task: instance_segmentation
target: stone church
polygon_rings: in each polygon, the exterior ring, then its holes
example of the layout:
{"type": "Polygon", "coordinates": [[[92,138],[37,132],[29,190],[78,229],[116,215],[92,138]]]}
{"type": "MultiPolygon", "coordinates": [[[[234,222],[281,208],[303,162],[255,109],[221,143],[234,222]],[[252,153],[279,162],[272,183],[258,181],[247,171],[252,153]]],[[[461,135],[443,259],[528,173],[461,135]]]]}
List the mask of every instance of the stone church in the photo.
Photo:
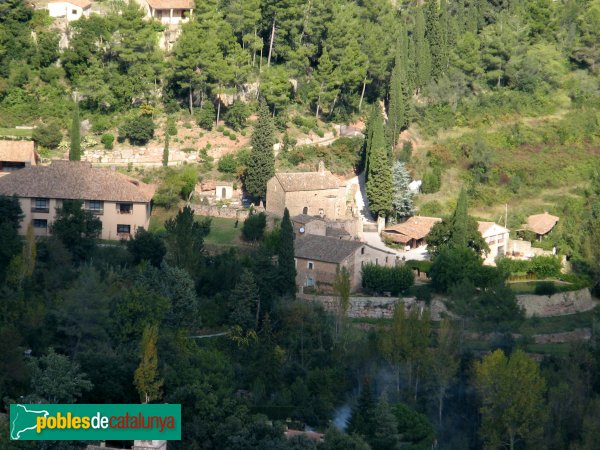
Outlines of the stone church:
{"type": "Polygon", "coordinates": [[[320,162],[317,172],[277,173],[267,182],[266,207],[266,212],[282,217],[287,206],[291,217],[300,214],[318,216],[331,220],[344,219],[351,213],[353,202],[353,196],[347,192],[346,183],[325,169],[324,163],[320,162]]]}

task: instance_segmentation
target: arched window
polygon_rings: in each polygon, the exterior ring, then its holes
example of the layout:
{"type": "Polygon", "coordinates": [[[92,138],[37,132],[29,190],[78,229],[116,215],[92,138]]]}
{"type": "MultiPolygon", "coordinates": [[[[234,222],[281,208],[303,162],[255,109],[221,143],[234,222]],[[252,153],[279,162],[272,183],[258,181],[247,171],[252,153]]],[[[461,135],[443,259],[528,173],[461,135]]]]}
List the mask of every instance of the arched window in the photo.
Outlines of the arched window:
{"type": "Polygon", "coordinates": [[[308,214],[308,207],[304,207],[302,213],[304,214],[308,214]]]}

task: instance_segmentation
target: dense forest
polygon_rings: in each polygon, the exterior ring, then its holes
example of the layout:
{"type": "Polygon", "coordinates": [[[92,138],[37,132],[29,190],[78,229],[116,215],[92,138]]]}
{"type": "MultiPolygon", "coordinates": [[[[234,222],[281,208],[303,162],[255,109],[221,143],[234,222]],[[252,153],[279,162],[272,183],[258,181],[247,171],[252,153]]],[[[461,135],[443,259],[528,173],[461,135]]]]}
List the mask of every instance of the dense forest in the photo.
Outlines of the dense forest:
{"type": "MultiPolygon", "coordinates": [[[[600,2],[596,0],[447,1],[341,0],[200,0],[173,47],[163,51],[158,44],[164,26],[146,19],[134,2],[98,1],[104,12],[70,23],[64,32],[69,44],[60,48],[62,36],[46,13],[21,0],[0,2],[0,127],[37,125],[33,136],[44,158],[75,148],[64,143],[66,135],[79,146],[80,116],[109,151],[116,139],[138,145],[163,138],[167,163],[170,129],[190,120],[207,130],[224,125],[243,134],[252,127],[252,146],[217,162],[142,172],[131,173],[160,184],[154,203],[174,212],[157,231],[141,231],[128,243],[98,242],[98,220],[75,202],[62,209],[48,239],[16,234],[24,214],[14,198],[0,198],[0,394],[3,412],[13,402],[100,403],[170,402],[182,404],[182,441],[169,443],[170,450],[247,449],[343,450],[432,449],[600,449],[600,343],[594,326],[591,340],[571,345],[563,352],[527,352],[532,332],[552,322],[525,318],[506,282],[511,267],[484,267],[474,216],[482,216],[486,207],[517,201],[510,223],[517,226],[534,208],[548,208],[562,217],[548,242],[569,258],[575,273],[562,277],[574,284],[597,287],[600,276],[600,172],[596,163],[600,134],[600,2]],[[292,231],[288,216],[271,228],[258,214],[239,227],[252,245],[209,253],[204,242],[216,225],[183,207],[201,174],[214,170],[243,180],[250,194],[263,199],[265,178],[276,166],[293,168],[319,160],[343,174],[365,169],[374,182],[381,176],[406,179],[395,164],[400,160],[424,184],[415,204],[420,213],[446,216],[432,237],[431,288],[401,287],[429,305],[432,295],[444,295],[457,320],[430,321],[429,310],[397,308],[391,320],[358,323],[345,317],[347,298],[343,273],[335,277],[339,303],[336,314],[295,298],[292,231]],[[366,139],[342,139],[326,149],[293,146],[292,131],[305,133],[364,120],[366,139]],[[325,443],[283,437],[284,426],[324,431],[325,443]],[[495,336],[484,350],[467,345],[464,336],[473,330],[495,336]],[[284,150],[273,160],[273,142],[281,141],[284,150]],[[164,125],[166,139],[153,134],[164,125]]],[[[412,208],[389,196],[391,185],[368,185],[373,214],[389,215],[391,208],[412,214],[412,208]]],[[[85,449],[85,442],[26,443],[8,441],[8,422],[0,416],[0,449],[85,449]]],[[[559,276],[551,261],[541,261],[536,270],[559,276]]],[[[585,325],[595,324],[596,311],[585,313],[585,325]]]]}

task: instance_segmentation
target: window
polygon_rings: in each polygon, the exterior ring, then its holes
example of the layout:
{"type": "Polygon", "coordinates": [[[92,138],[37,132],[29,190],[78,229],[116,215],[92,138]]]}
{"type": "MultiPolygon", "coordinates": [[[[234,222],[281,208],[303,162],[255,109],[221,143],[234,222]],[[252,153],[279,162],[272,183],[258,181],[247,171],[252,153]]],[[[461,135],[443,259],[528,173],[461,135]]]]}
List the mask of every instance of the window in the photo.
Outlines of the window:
{"type": "Polygon", "coordinates": [[[308,207],[303,207],[302,214],[306,214],[304,215],[308,214],[308,207]]]}
{"type": "Polygon", "coordinates": [[[307,264],[308,271],[309,270],[313,270],[314,268],[314,263],[310,261],[307,264]]]}
{"type": "Polygon", "coordinates": [[[131,203],[117,203],[117,213],[120,214],[132,214],[133,210],[133,204],[131,203]]]}
{"type": "Polygon", "coordinates": [[[363,246],[361,249],[361,255],[364,255],[365,251],[365,249],[363,246]]]}
{"type": "Polygon", "coordinates": [[[87,202],[87,209],[94,214],[102,214],[103,212],[103,205],[104,207],[103,201],[93,200],[91,200],[87,202]]]}
{"type": "Polygon", "coordinates": [[[33,212],[37,212],[48,213],[49,211],[49,199],[45,198],[35,198],[33,202],[32,211],[33,212]]]}
{"type": "Polygon", "coordinates": [[[48,225],[48,223],[47,219],[33,219],[32,224],[34,228],[47,229],[48,225]]]}
{"type": "Polygon", "coordinates": [[[131,226],[129,225],[122,224],[118,224],[117,227],[117,234],[130,234],[130,232],[131,226]]]}
{"type": "Polygon", "coordinates": [[[315,279],[312,277],[307,277],[305,285],[306,286],[308,287],[315,286],[315,279]]]}
{"type": "Polygon", "coordinates": [[[77,10],[75,9],[72,10],[72,15],[77,15],[77,10]]]}

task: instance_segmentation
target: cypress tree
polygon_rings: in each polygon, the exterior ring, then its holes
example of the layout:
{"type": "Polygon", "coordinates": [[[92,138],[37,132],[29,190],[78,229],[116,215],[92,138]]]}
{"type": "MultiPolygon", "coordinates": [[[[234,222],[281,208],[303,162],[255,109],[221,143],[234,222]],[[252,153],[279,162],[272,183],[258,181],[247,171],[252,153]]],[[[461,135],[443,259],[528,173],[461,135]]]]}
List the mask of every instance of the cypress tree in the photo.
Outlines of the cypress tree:
{"type": "Polygon", "coordinates": [[[169,156],[169,143],[170,137],[167,129],[165,135],[165,141],[162,158],[162,164],[165,168],[166,167],[168,166],[169,156]]]}
{"type": "Polygon", "coordinates": [[[455,210],[450,220],[452,234],[448,242],[449,247],[460,248],[468,247],[469,239],[469,224],[468,205],[468,201],[466,192],[463,187],[460,192],[455,210]]]}
{"type": "Polygon", "coordinates": [[[72,124],[70,132],[70,145],[69,160],[74,161],[79,161],[81,158],[81,144],[80,127],[80,123],[79,108],[77,100],[74,107],[72,120],[72,124]]]}
{"type": "Polygon", "coordinates": [[[406,95],[407,91],[406,80],[406,67],[403,63],[403,58],[401,50],[396,57],[395,63],[390,80],[388,118],[386,129],[386,135],[390,149],[395,149],[401,130],[407,126],[406,95]]]}
{"type": "Polygon", "coordinates": [[[367,437],[371,436],[373,432],[374,415],[376,406],[370,384],[367,380],[362,386],[362,390],[356,404],[353,408],[347,424],[347,434],[356,434],[367,437]]]}
{"type": "Polygon", "coordinates": [[[253,131],[251,138],[251,142],[252,148],[244,181],[246,189],[250,194],[259,199],[264,199],[266,195],[266,186],[268,181],[275,173],[274,167],[275,161],[274,162],[273,146],[275,142],[275,134],[274,125],[265,100],[261,99],[258,111],[258,119],[253,131]]]}
{"type": "Polygon", "coordinates": [[[278,252],[278,268],[281,292],[289,295],[294,296],[296,292],[296,273],[294,257],[294,233],[288,209],[285,208],[280,230],[280,240],[278,252]]]}
{"type": "Polygon", "coordinates": [[[372,122],[372,134],[371,141],[368,145],[368,166],[366,188],[367,195],[371,212],[378,216],[385,215],[391,210],[392,194],[392,185],[391,168],[389,162],[386,146],[382,114],[377,104],[374,108],[374,116],[372,122]]]}
{"type": "Polygon", "coordinates": [[[260,300],[259,289],[252,274],[249,270],[244,269],[238,281],[229,296],[229,320],[232,325],[239,325],[243,330],[256,329],[258,326],[258,322],[260,314],[260,300]]]}
{"type": "Polygon", "coordinates": [[[440,13],[438,5],[438,0],[427,0],[425,14],[426,25],[425,30],[425,36],[429,44],[431,56],[431,76],[436,80],[445,72],[447,64],[447,51],[445,47],[445,37],[442,29],[440,13]]]}
{"type": "Polygon", "coordinates": [[[415,26],[413,35],[414,45],[415,76],[415,84],[418,91],[426,85],[430,79],[431,75],[431,55],[428,41],[425,37],[425,20],[422,7],[416,9],[415,22],[415,26]]]}

